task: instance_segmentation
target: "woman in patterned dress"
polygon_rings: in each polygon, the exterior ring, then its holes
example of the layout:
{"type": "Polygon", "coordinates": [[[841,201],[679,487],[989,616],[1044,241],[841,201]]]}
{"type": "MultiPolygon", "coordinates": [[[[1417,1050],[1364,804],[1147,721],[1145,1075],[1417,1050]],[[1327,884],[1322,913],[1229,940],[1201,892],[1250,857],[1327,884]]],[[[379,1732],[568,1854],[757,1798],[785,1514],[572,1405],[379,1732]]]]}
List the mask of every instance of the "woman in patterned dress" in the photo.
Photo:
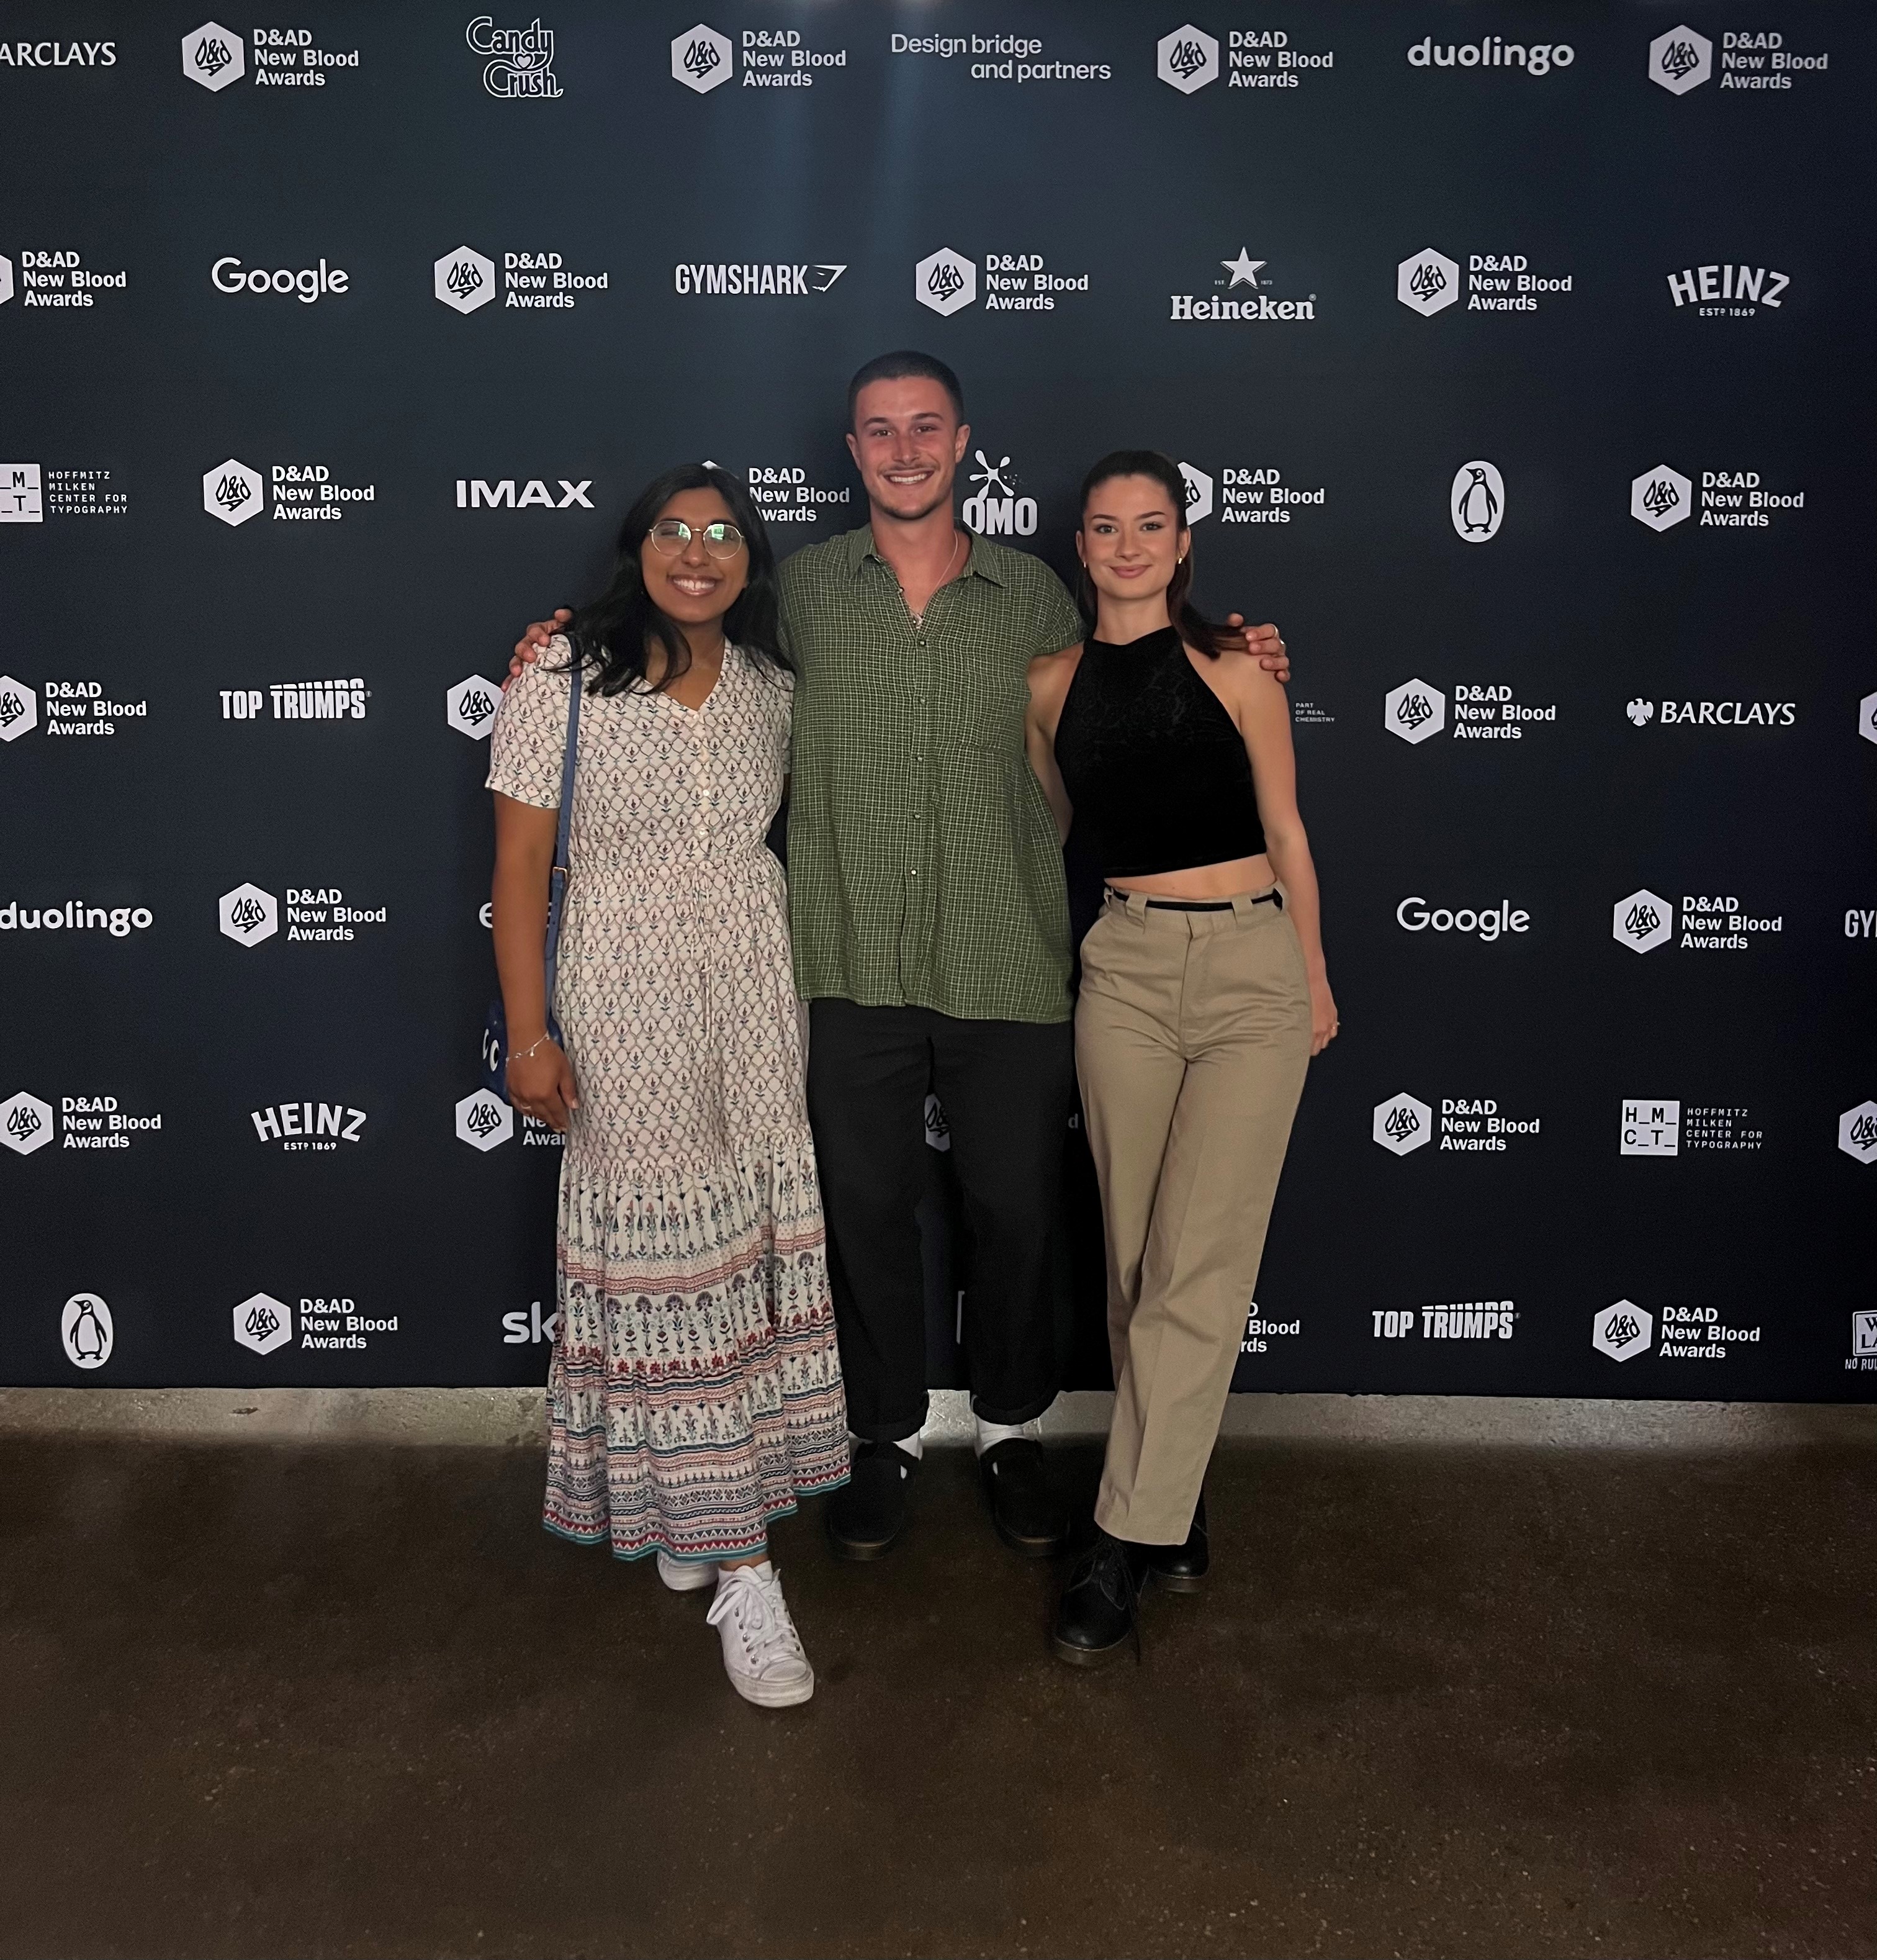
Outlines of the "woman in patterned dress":
{"type": "Polygon", "coordinates": [[[779,643],[773,556],[759,515],[740,483],[711,466],[673,469],[644,492],[625,519],[613,584],[507,691],[492,736],[497,846],[492,921],[511,1044],[507,1081],[514,1108],[566,1134],[556,1234],[559,1320],[549,1374],[550,1449],[544,1521],[549,1531],[632,1560],[653,1551],[661,1580],[675,1591],[716,1586],[711,1615],[736,1691],[766,1707],[806,1701],[814,1682],[766,1549],[769,1523],[848,1478],[845,1414],[827,1274],[821,1200],[808,1124],[782,869],[764,842],[785,787],[794,677],[779,643]],[[555,1010],[565,1047],[548,1035],[542,953],[570,689],[583,687],[555,1010]]]}

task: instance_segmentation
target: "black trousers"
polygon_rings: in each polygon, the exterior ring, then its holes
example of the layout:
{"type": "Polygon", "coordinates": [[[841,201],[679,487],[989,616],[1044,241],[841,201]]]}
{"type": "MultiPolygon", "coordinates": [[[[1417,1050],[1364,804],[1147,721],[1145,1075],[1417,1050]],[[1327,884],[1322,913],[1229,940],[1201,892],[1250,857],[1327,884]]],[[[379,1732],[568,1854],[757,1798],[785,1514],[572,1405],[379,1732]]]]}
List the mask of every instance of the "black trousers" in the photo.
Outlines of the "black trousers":
{"type": "Polygon", "coordinates": [[[839,999],[812,1002],[806,1092],[827,1220],[830,1275],[851,1429],[864,1440],[892,1442],[917,1433],[927,1414],[924,1280],[917,1208],[925,1184],[924,1097],[935,1092],[950,1122],[951,1152],[975,1246],[974,1278],[966,1293],[965,1337],[976,1413],[988,1421],[1016,1424],[1042,1413],[1059,1389],[1049,1260],[1074,1080],[1072,1025],[956,1019],[918,1007],[866,1007],[839,999]]]}

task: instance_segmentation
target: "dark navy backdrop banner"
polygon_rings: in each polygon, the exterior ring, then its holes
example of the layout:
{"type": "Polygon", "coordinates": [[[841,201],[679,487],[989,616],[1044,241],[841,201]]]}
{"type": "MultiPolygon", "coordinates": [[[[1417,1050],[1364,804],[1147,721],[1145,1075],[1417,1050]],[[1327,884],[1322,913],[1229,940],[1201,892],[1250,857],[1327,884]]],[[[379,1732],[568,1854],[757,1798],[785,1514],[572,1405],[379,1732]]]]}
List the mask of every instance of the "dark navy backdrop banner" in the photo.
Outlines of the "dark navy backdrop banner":
{"type": "MultiPolygon", "coordinates": [[[[476,1090],[489,953],[488,732],[511,646],[525,622],[595,592],[634,490],[670,463],[708,457],[748,479],[785,553],[864,520],[842,438],[845,380],[864,357],[913,345],[953,362],[969,393],[966,521],[1069,570],[1080,473],[1110,447],[1151,444],[1182,463],[1204,603],[1280,622],[1293,651],[1295,737],[1344,1032],[1311,1071],[1236,1376],[1238,1389],[1869,1400],[1877,1389],[1869,1228],[1877,1189],[1877,652],[1872,652],[1871,117],[1877,33],[1863,9],[1801,4],[1411,5],[761,0],[337,4],[208,21],[170,5],[13,5],[0,50],[8,176],[0,211],[1,1192],[7,1232],[0,1379],[30,1385],[539,1382],[552,1336],[555,1140],[476,1090]]],[[[1058,1283],[1071,1381],[1106,1386],[1099,1210],[1074,1129],[1058,1283]]],[[[970,1265],[936,1108],[927,1224],[933,1380],[963,1379],[955,1336],[970,1265]]]]}

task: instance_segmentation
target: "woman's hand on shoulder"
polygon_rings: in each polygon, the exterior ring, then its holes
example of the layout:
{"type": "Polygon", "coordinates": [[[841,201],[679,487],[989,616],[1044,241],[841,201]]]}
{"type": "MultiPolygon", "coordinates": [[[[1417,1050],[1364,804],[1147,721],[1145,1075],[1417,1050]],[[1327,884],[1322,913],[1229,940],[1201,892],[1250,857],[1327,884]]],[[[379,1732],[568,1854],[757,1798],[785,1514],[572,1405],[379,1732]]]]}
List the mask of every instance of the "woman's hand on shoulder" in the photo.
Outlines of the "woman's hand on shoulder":
{"type": "Polygon", "coordinates": [[[520,677],[528,663],[539,660],[555,637],[563,631],[573,616],[571,609],[557,608],[549,620],[531,622],[514,648],[509,670],[509,680],[520,677]]]}

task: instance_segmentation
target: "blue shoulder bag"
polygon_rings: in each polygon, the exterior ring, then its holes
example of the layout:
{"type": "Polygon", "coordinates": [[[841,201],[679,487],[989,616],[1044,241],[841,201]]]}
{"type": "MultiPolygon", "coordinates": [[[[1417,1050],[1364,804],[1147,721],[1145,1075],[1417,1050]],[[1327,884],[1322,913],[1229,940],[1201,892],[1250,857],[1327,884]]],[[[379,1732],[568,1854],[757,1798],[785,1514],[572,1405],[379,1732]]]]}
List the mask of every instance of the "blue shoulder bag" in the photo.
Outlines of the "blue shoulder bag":
{"type": "MultiPolygon", "coordinates": [[[[558,965],[558,945],[569,876],[570,833],[583,679],[581,669],[571,671],[553,865],[551,873],[549,905],[544,940],[544,971],[547,1034],[558,1045],[562,1045],[562,1031],[552,1011],[558,965]]],[[[509,1100],[505,1075],[508,1045],[504,1003],[498,990],[488,1008],[482,1042],[483,1087],[504,1102],[509,1100]]]]}

